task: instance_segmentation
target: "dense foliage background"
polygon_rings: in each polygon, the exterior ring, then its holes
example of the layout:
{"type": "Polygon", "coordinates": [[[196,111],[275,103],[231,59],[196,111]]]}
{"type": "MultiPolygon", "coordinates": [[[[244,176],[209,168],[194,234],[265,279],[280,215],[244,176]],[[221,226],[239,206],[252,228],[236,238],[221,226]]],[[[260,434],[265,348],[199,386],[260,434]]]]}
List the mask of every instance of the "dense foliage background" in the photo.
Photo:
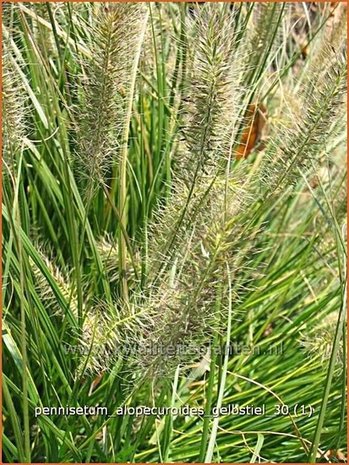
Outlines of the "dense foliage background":
{"type": "Polygon", "coordinates": [[[3,461],[8,462],[334,462],[343,461],[346,443],[345,352],[346,208],[346,110],[345,4],[335,3],[133,3],[3,3],[3,461]],[[136,405],[203,408],[205,416],[113,416],[119,407],[136,405]],[[110,416],[35,416],[35,407],[106,406],[110,416]],[[265,406],[267,415],[209,416],[213,406],[265,406]]]}

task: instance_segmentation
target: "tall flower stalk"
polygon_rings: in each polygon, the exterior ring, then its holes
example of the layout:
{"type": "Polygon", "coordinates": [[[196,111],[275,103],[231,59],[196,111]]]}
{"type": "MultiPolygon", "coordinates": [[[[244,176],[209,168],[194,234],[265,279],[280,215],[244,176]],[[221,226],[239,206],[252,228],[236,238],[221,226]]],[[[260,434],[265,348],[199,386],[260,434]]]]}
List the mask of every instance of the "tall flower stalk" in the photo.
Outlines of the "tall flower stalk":
{"type": "Polygon", "coordinates": [[[120,156],[120,151],[125,143],[126,128],[129,117],[129,95],[133,93],[134,83],[132,76],[135,61],[139,54],[139,44],[142,39],[144,23],[144,7],[140,4],[126,4],[120,3],[101,7],[92,27],[91,42],[89,48],[89,56],[83,63],[81,106],[79,107],[77,116],[78,168],[77,173],[84,178],[84,188],[87,198],[91,199],[97,187],[106,184],[110,175],[110,170],[120,156]]]}
{"type": "Polygon", "coordinates": [[[85,188],[88,204],[92,201],[96,188],[101,185],[107,186],[110,180],[110,192],[109,199],[113,200],[116,188],[117,170],[119,174],[118,199],[119,221],[119,255],[121,294],[124,300],[128,299],[127,279],[125,275],[127,255],[127,241],[125,237],[127,225],[127,160],[130,124],[139,59],[147,25],[148,11],[143,4],[117,3],[102,7],[96,19],[90,52],[91,56],[86,65],[85,70],[83,98],[84,109],[78,123],[79,163],[80,170],[86,179],[85,188]]]}

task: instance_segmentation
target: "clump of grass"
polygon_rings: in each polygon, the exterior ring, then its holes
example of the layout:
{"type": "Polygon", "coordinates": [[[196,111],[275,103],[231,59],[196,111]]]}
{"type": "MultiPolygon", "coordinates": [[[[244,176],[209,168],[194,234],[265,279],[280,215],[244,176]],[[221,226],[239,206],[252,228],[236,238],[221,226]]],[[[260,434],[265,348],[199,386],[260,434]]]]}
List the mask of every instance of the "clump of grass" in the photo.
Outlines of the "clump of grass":
{"type": "Polygon", "coordinates": [[[329,322],[344,302],[343,175],[340,169],[345,137],[342,115],[345,86],[344,22],[326,29],[331,17],[331,6],[301,5],[294,19],[292,5],[243,3],[191,4],[91,3],[29,6],[19,3],[11,7],[5,30],[14,29],[17,38],[4,45],[4,113],[5,159],[16,160],[15,177],[4,179],[4,262],[6,291],[4,295],[4,455],[8,461],[115,462],[208,461],[245,462],[259,460],[301,462],[315,457],[320,444],[323,451],[344,446],[345,376],[341,365],[333,378],[334,356],[305,357],[298,344],[301,334],[308,332],[301,344],[312,355],[329,336],[332,354],[344,353],[342,328],[329,322]],[[230,403],[264,405],[272,412],[276,400],[292,409],[295,401],[322,408],[311,417],[291,416],[243,417],[234,422],[230,416],[210,420],[211,407],[230,403]],[[205,417],[137,418],[114,415],[119,407],[137,405],[172,406],[188,405],[205,408],[205,417]],[[106,405],[111,416],[36,418],[33,411],[36,405],[88,405],[106,405]],[[266,108],[264,142],[257,147],[246,134],[255,130],[250,108],[266,108]],[[214,350],[227,348],[231,342],[249,349],[232,355],[214,350]],[[30,137],[23,132],[23,107],[31,125],[30,137]],[[235,147],[249,145],[248,156],[238,158],[235,147]],[[36,240],[37,230],[49,252],[45,253],[36,240]],[[326,327],[318,326],[318,314],[323,316],[326,327]]]}
{"type": "MultiPolygon", "coordinates": [[[[237,125],[237,117],[232,108],[227,109],[223,104],[229,104],[229,99],[220,88],[219,76],[224,81],[225,76],[223,70],[230,69],[232,56],[229,50],[213,58],[209,52],[225,49],[220,44],[225,44],[224,27],[221,23],[222,36],[216,35],[212,41],[210,26],[218,19],[213,15],[204,20],[207,11],[202,9],[196,22],[202,21],[208,28],[200,33],[201,41],[199,52],[205,54],[206,60],[198,59],[204,66],[200,68],[193,59],[193,69],[198,72],[200,85],[195,93],[195,80],[192,90],[194,100],[193,109],[192,126],[188,126],[192,141],[187,135],[188,152],[195,162],[191,171],[183,165],[181,174],[187,170],[195,173],[188,190],[179,188],[172,197],[168,211],[164,211],[161,228],[157,222],[154,245],[150,239],[149,258],[151,265],[154,252],[156,277],[150,286],[152,295],[148,309],[156,309],[153,319],[153,329],[146,328],[143,338],[147,344],[170,346],[195,340],[196,336],[199,341],[208,340],[205,329],[214,328],[217,317],[212,310],[217,294],[215,287],[216,275],[221,277],[220,285],[224,286],[224,272],[215,268],[216,261],[221,259],[225,265],[224,251],[230,249],[235,267],[244,265],[238,259],[238,247],[234,248],[230,238],[234,233],[236,244],[243,242],[243,234],[247,235],[250,245],[242,251],[251,253],[254,238],[259,233],[259,224],[255,225],[247,216],[238,215],[239,207],[243,209],[245,202],[255,194],[258,199],[258,189],[253,182],[243,184],[240,192],[231,196],[216,179],[206,175],[205,182],[200,181],[205,175],[199,176],[200,156],[196,151],[198,146],[206,156],[212,152],[216,169],[212,171],[217,177],[219,170],[220,149],[229,158],[229,149],[215,135],[215,120],[219,124],[223,121],[228,135],[234,139],[233,127],[237,125]],[[213,216],[207,216],[212,201],[214,211],[222,212],[223,224],[213,216]],[[153,290],[160,281],[158,295],[153,290]],[[169,334],[167,330],[169,326],[177,329],[169,334]],[[223,196],[223,201],[219,202],[219,191],[223,196]],[[229,116],[231,124],[224,119],[229,116]],[[156,335],[154,342],[150,334],[156,335]],[[177,251],[171,254],[173,247],[177,251]],[[248,224],[244,229],[244,221],[248,224]]],[[[297,127],[275,128],[275,136],[266,148],[260,176],[267,186],[262,194],[269,192],[274,196],[278,189],[285,190],[299,178],[299,171],[307,172],[307,163],[312,162],[312,153],[317,154],[323,143],[326,131],[337,118],[336,109],[340,108],[345,88],[345,65],[341,50],[335,59],[327,55],[327,67],[321,74],[321,83],[315,91],[312,83],[303,87],[304,101],[302,118],[297,127]],[[312,92],[311,99],[308,94],[310,85],[312,92]]],[[[229,15],[221,16],[228,30],[232,31],[229,15]]],[[[163,369],[162,356],[157,356],[155,364],[163,369]]],[[[211,164],[207,159],[204,165],[208,170],[211,164]]],[[[174,357],[174,367],[180,362],[174,357]]],[[[218,17],[221,11],[215,10],[218,17]]]]}

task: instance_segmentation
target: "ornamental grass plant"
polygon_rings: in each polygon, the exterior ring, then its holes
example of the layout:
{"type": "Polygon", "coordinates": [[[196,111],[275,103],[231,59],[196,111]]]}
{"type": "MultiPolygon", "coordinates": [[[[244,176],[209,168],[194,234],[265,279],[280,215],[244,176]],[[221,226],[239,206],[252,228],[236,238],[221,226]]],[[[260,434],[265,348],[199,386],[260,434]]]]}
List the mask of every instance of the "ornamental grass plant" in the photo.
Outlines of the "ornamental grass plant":
{"type": "Polygon", "coordinates": [[[346,460],[346,309],[346,4],[338,2],[287,3],[208,3],[18,2],[2,4],[3,64],[3,184],[3,460],[8,463],[229,462],[337,462],[346,460]],[[261,408],[266,414],[224,415],[224,407],[261,408]],[[86,406],[107,408],[106,414],[78,415],[75,410],[86,406]],[[151,415],[117,413],[140,406],[155,409],[151,415]],[[51,407],[67,409],[60,415],[47,413],[51,407]],[[180,415],[179,409],[186,407],[198,413],[180,415]],[[156,409],[172,409],[172,414],[156,415],[156,409]],[[73,406],[75,414],[65,414],[73,406]]]}

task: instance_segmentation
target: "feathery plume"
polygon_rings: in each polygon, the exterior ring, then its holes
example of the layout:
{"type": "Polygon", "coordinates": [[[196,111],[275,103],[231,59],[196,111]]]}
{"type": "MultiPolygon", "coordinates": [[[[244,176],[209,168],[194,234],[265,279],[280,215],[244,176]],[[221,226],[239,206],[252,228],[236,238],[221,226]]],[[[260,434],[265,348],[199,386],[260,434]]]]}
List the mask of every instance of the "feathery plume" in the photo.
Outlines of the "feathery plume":
{"type": "Polygon", "coordinates": [[[9,41],[5,40],[3,46],[3,89],[2,96],[3,132],[3,157],[4,163],[8,169],[12,172],[14,166],[16,153],[20,148],[23,143],[23,139],[25,136],[25,106],[26,98],[20,80],[19,76],[14,67],[13,61],[14,59],[9,49],[9,41]]]}
{"type": "MultiPolygon", "coordinates": [[[[225,321],[224,315],[225,307],[223,302],[221,309],[217,307],[217,301],[226,290],[225,272],[227,263],[240,274],[235,276],[234,297],[238,298],[237,292],[241,283],[245,268],[241,270],[241,262],[247,267],[246,249],[241,243],[245,225],[241,217],[249,201],[244,179],[240,170],[229,178],[219,177],[213,181],[209,178],[197,183],[193,196],[197,202],[197,219],[190,227],[184,226],[187,231],[187,239],[180,242],[171,266],[156,284],[151,281],[145,298],[139,300],[140,313],[146,315],[147,324],[143,324],[138,335],[139,345],[137,364],[142,370],[153,375],[170,374],[178,364],[185,365],[202,354],[216,332],[220,332],[225,321]],[[210,192],[203,200],[203,192],[210,192]]],[[[161,236],[166,230],[166,222],[170,222],[171,216],[176,207],[173,203],[166,209],[166,214],[158,230],[156,243],[151,244],[149,258],[151,261],[161,245],[161,236]]],[[[183,202],[188,194],[188,187],[183,183],[180,191],[176,191],[176,201],[183,202]]],[[[166,262],[167,257],[163,255],[162,260],[166,262]]],[[[161,260],[159,253],[157,260],[161,260]]]]}
{"type": "Polygon", "coordinates": [[[205,4],[197,10],[189,25],[192,31],[190,46],[187,50],[192,50],[188,62],[190,69],[188,76],[189,83],[184,98],[186,102],[183,108],[182,131],[185,143],[174,160],[174,169],[178,177],[183,179],[188,183],[194,182],[197,177],[203,174],[216,173],[218,167],[223,170],[228,158],[232,138],[236,129],[236,116],[238,112],[236,105],[237,86],[241,72],[241,55],[236,55],[236,45],[237,35],[234,25],[235,10],[229,10],[226,4],[218,4],[214,5],[205,4]]]}
{"type": "Polygon", "coordinates": [[[239,243],[244,225],[238,219],[248,201],[249,184],[244,167],[234,171],[234,175],[223,176],[230,160],[234,139],[236,135],[239,110],[236,105],[238,88],[241,78],[242,69],[238,62],[237,34],[234,26],[235,10],[231,10],[227,4],[206,4],[196,10],[190,22],[192,47],[189,59],[190,71],[182,130],[184,141],[174,161],[174,188],[168,203],[159,210],[149,228],[148,260],[150,265],[144,294],[135,299],[135,306],[147,322],[140,325],[138,352],[135,364],[144,371],[155,374],[168,373],[179,363],[184,364],[193,359],[192,346],[197,348],[210,341],[213,333],[220,330],[220,325],[224,318],[221,314],[222,309],[215,311],[215,304],[226,287],[225,276],[227,260],[233,265],[242,257],[236,250],[244,248],[239,243]],[[166,354],[167,349],[172,347],[174,354],[166,354]]]}
{"type": "MultiPolygon", "coordinates": [[[[316,357],[320,357],[322,362],[326,362],[330,358],[338,320],[338,312],[332,312],[325,317],[322,321],[306,334],[303,334],[299,342],[301,346],[307,355],[312,358],[316,357]]],[[[341,342],[341,346],[336,359],[336,363],[337,369],[343,367],[343,360],[342,356],[343,352],[343,342],[341,342]]]]}
{"type": "MultiPolygon", "coordinates": [[[[201,179],[212,179],[218,174],[223,173],[231,157],[232,144],[236,133],[238,109],[236,105],[236,97],[241,75],[241,68],[235,48],[237,36],[234,26],[235,10],[229,10],[229,5],[224,3],[215,5],[205,4],[196,10],[193,18],[188,21],[191,34],[190,45],[191,55],[188,59],[190,70],[188,77],[189,84],[187,87],[182,122],[182,132],[184,139],[174,159],[174,170],[173,185],[178,185],[170,197],[168,208],[172,215],[171,221],[164,221],[170,228],[160,234],[156,233],[163,242],[161,252],[171,264],[173,252],[178,243],[185,242],[191,229],[186,226],[196,222],[197,206],[200,202],[199,194],[208,195],[200,188],[194,193],[196,183],[200,183],[201,179]],[[181,184],[188,186],[186,200],[182,195],[183,191],[181,184]],[[181,191],[178,200],[176,190],[181,191]]],[[[156,274],[159,268],[154,267],[157,260],[153,260],[153,272],[156,274]]],[[[165,261],[159,260],[160,269],[165,261]]],[[[206,184],[209,190],[210,181],[206,184]]]]}
{"type": "MultiPolygon", "coordinates": [[[[72,314],[76,319],[78,314],[77,307],[77,297],[73,287],[68,278],[55,264],[53,260],[45,253],[40,245],[37,245],[37,249],[47,269],[50,276],[59,289],[71,311],[72,314]]],[[[31,259],[31,265],[34,277],[35,286],[39,296],[48,311],[50,315],[63,317],[63,311],[51,286],[45,276],[35,263],[31,259]]]]}
{"type": "MultiPolygon", "coordinates": [[[[97,249],[109,279],[109,283],[115,283],[119,281],[120,274],[118,258],[119,257],[118,242],[108,235],[106,235],[97,242],[97,249]]],[[[136,279],[136,276],[134,265],[138,268],[140,261],[139,255],[136,250],[133,256],[133,262],[130,257],[128,253],[127,257],[126,270],[127,275],[126,276],[129,281],[133,283],[136,279]]],[[[138,272],[141,270],[136,270],[138,272]]]]}
{"type": "Polygon", "coordinates": [[[117,157],[119,147],[121,143],[120,139],[123,129],[125,117],[125,109],[134,54],[135,54],[145,8],[143,4],[116,3],[117,4],[107,4],[99,11],[93,28],[92,41],[90,48],[90,57],[84,65],[84,76],[82,80],[83,89],[82,96],[82,110],[77,117],[78,159],[78,174],[85,178],[85,193],[89,199],[99,184],[104,184],[112,163],[117,157]]]}
{"type": "Polygon", "coordinates": [[[306,174],[312,166],[312,162],[317,160],[320,153],[326,145],[326,140],[330,131],[333,123],[339,116],[338,112],[344,110],[342,105],[346,89],[346,61],[342,46],[338,51],[329,46],[323,48],[324,58],[324,64],[312,73],[307,85],[303,87],[301,97],[303,104],[302,113],[299,117],[294,119],[292,126],[276,127],[264,154],[261,173],[261,179],[269,194],[279,192],[289,185],[295,184],[299,178],[299,171],[306,174]]]}

